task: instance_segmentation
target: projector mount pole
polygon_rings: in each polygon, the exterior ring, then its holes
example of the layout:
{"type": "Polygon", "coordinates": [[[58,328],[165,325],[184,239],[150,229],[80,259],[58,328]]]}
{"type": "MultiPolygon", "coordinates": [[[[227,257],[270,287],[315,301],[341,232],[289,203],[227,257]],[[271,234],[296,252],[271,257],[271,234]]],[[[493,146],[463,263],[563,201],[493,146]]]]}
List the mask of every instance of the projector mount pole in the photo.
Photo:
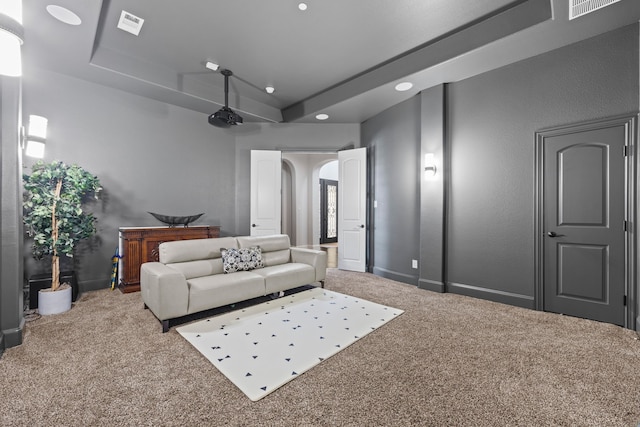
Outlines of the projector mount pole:
{"type": "Polygon", "coordinates": [[[234,74],[229,70],[227,69],[224,69],[220,71],[222,72],[220,73],[224,75],[224,82],[225,102],[225,107],[228,107],[228,99],[229,85],[228,83],[229,77],[234,74]]]}

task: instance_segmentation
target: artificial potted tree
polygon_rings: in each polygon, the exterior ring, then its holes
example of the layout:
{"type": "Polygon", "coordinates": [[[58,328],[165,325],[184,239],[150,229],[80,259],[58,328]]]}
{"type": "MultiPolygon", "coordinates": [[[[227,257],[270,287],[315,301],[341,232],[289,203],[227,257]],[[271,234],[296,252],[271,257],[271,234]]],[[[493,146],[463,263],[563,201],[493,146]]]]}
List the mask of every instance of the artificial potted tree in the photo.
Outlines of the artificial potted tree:
{"type": "Polygon", "coordinates": [[[51,288],[40,290],[38,296],[38,310],[40,314],[56,314],[69,310],[71,306],[71,285],[60,283],[60,256],[73,257],[75,246],[79,241],[90,237],[96,233],[95,218],[92,213],[83,211],[82,207],[91,197],[98,198],[101,187],[98,178],[76,165],[68,165],[59,161],[48,163],[40,161],[33,165],[31,175],[24,177],[24,222],[27,234],[33,238],[32,254],[37,261],[47,255],[51,255],[51,288]]]}

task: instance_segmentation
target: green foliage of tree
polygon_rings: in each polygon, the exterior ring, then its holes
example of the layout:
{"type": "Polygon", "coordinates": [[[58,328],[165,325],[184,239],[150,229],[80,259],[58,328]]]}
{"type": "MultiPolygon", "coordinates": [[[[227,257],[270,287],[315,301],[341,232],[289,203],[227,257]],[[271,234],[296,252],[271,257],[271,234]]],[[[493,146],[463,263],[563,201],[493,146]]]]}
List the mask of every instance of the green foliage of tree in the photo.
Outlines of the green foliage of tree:
{"type": "Polygon", "coordinates": [[[96,219],[92,213],[82,211],[82,205],[91,197],[98,198],[101,188],[98,178],[76,165],[68,165],[59,161],[48,163],[40,161],[33,166],[31,175],[23,177],[24,183],[24,222],[27,232],[33,239],[33,246],[32,250],[34,258],[39,259],[46,255],[52,255],[52,290],[57,290],[60,285],[59,278],[59,255],[73,257],[74,248],[79,241],[90,237],[96,233],[96,219]]]}

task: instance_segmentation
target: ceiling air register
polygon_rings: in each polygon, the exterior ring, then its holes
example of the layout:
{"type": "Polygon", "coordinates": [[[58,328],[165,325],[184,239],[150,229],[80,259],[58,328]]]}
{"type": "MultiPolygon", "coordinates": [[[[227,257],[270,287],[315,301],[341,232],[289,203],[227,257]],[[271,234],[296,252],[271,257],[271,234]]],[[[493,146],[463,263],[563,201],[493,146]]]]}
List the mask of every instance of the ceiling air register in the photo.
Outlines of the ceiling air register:
{"type": "Polygon", "coordinates": [[[612,4],[621,1],[619,0],[570,0],[570,14],[569,19],[572,20],[612,4]]]}

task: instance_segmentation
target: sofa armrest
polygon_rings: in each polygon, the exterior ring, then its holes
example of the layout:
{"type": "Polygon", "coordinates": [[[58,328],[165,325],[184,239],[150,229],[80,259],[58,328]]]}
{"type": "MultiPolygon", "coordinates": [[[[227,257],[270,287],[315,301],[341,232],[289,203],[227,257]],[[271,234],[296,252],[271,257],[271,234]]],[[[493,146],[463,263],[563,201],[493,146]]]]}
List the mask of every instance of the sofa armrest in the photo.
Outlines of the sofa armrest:
{"type": "Polygon", "coordinates": [[[327,255],[326,251],[303,248],[291,247],[291,256],[292,262],[303,263],[314,267],[316,274],[316,282],[324,281],[326,277],[327,259],[327,255]]]}
{"type": "Polygon", "coordinates": [[[155,315],[160,321],[179,317],[188,314],[188,304],[189,296],[188,287],[185,276],[178,271],[158,262],[148,262],[141,265],[140,280],[140,285],[142,297],[145,304],[155,315]]]}

